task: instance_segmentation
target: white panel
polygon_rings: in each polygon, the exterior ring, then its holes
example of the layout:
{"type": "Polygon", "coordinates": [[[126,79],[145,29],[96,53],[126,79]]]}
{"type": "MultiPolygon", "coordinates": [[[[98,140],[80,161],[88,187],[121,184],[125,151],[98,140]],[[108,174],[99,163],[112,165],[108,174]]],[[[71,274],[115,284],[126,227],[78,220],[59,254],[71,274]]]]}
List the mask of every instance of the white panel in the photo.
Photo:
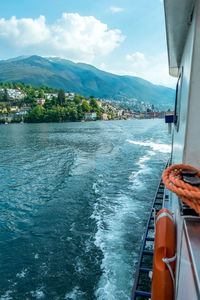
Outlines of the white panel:
{"type": "Polygon", "coordinates": [[[191,66],[193,50],[194,27],[195,21],[195,17],[194,15],[193,21],[190,27],[188,34],[187,39],[184,50],[183,55],[181,62],[181,68],[179,69],[183,69],[181,88],[180,99],[181,104],[180,107],[180,120],[178,133],[176,129],[175,127],[174,129],[173,144],[173,151],[172,160],[173,164],[177,163],[181,163],[183,162],[184,150],[186,130],[186,124],[188,109],[188,105],[190,89],[190,84],[191,66]]]}
{"type": "Polygon", "coordinates": [[[177,285],[178,287],[176,296],[175,300],[198,300],[199,298],[197,294],[194,278],[193,272],[190,259],[189,252],[187,246],[186,237],[184,233],[183,234],[182,239],[181,252],[180,263],[179,276],[177,285]]]}
{"type": "Polygon", "coordinates": [[[190,85],[190,93],[188,111],[188,115],[186,135],[186,142],[184,158],[184,162],[188,164],[192,165],[200,169],[200,1],[198,1],[197,8],[197,17],[195,18],[196,24],[195,23],[194,44],[192,66],[190,85]]]}

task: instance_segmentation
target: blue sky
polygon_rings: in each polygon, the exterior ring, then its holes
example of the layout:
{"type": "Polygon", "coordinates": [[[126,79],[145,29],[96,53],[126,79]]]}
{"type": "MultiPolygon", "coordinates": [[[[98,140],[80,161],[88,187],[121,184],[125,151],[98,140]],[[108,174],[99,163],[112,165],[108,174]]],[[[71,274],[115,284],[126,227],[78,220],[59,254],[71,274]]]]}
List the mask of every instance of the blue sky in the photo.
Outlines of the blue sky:
{"type": "Polygon", "coordinates": [[[78,62],[79,61],[91,64],[103,70],[123,75],[127,74],[144,78],[156,84],[161,84],[174,87],[175,80],[168,75],[167,56],[164,16],[163,0],[142,0],[138,1],[134,0],[103,0],[99,1],[91,0],[21,0],[8,0],[1,3],[0,18],[0,59],[5,59],[22,55],[28,55],[35,54],[45,56],[57,56],[78,62]]]}

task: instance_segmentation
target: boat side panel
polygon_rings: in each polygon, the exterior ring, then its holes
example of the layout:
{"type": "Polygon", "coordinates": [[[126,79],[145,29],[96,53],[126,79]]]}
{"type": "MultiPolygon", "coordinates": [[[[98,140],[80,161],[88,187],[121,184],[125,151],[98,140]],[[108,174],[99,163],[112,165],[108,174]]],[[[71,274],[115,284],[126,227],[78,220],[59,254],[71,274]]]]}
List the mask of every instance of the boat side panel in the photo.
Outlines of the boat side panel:
{"type": "Polygon", "coordinates": [[[200,42],[200,1],[197,1],[195,15],[194,47],[193,49],[191,78],[190,83],[190,93],[188,110],[188,114],[186,134],[186,143],[184,157],[184,163],[189,164],[197,168],[200,168],[200,46],[199,48],[200,42]]]}
{"type": "Polygon", "coordinates": [[[181,62],[180,70],[182,70],[182,74],[180,88],[180,119],[178,132],[176,127],[174,127],[173,138],[173,142],[172,163],[174,164],[181,163],[183,162],[184,152],[185,139],[186,131],[186,127],[188,107],[188,102],[190,91],[190,83],[191,67],[192,61],[193,49],[194,29],[195,19],[194,17],[192,23],[188,32],[187,38],[181,62]]]}
{"type": "Polygon", "coordinates": [[[194,281],[194,276],[190,260],[185,234],[183,234],[182,242],[181,255],[180,267],[179,276],[178,289],[176,297],[176,300],[187,300],[191,299],[194,300],[198,300],[198,297],[195,284],[194,281]]]}

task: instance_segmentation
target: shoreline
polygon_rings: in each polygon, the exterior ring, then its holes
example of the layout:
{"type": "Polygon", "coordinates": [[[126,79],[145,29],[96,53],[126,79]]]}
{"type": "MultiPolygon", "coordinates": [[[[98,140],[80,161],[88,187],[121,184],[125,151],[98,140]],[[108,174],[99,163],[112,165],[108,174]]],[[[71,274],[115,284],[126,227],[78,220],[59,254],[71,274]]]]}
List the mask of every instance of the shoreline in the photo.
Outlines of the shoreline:
{"type": "Polygon", "coordinates": [[[82,120],[78,121],[70,121],[54,122],[23,122],[10,122],[0,123],[0,126],[3,125],[20,124],[18,125],[31,124],[54,124],[71,123],[85,123],[98,122],[98,121],[102,122],[119,121],[135,121],[146,120],[165,119],[163,118],[137,118],[133,119],[121,119],[105,120],[92,120],[88,121],[88,120],[83,122],[82,120]]]}

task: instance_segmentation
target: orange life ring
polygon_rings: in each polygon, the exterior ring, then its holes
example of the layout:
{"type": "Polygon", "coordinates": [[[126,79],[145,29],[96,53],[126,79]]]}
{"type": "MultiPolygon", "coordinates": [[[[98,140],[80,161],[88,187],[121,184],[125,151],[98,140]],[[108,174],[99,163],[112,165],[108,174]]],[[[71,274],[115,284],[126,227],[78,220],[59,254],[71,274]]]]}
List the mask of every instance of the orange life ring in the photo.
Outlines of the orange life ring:
{"type": "MultiPolygon", "coordinates": [[[[156,218],[156,229],[154,250],[153,267],[152,287],[151,294],[151,300],[172,300],[173,298],[174,287],[173,286],[173,280],[169,269],[165,262],[163,262],[163,258],[170,258],[174,257],[175,253],[175,228],[173,220],[172,213],[168,209],[164,208],[159,211],[159,212],[156,218]]],[[[175,262],[170,263],[171,272],[175,272],[174,271],[175,262]]]]}

